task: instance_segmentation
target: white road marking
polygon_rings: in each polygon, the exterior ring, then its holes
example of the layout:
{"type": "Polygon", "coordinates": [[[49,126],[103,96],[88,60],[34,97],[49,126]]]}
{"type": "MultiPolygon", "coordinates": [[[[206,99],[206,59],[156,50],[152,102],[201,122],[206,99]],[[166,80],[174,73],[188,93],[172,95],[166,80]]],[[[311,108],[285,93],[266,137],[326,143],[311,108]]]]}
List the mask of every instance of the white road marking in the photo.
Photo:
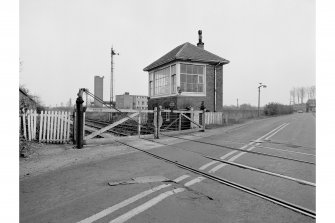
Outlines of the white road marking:
{"type": "Polygon", "coordinates": [[[191,176],[187,175],[183,175],[179,177],[172,181],[176,182],[179,182],[191,176]]]}
{"type": "MultiPolygon", "coordinates": [[[[228,153],[221,157],[219,158],[221,159],[225,159],[231,155],[232,155],[237,152],[239,151],[235,150],[233,151],[232,151],[228,153]]],[[[242,149],[242,148],[241,147],[241,149],[242,149]]]]}
{"type": "Polygon", "coordinates": [[[229,164],[222,163],[218,165],[210,170],[209,169],[209,173],[213,173],[227,165],[229,164]]]}
{"type": "MultiPolygon", "coordinates": [[[[285,125],[287,123],[285,123],[281,125],[272,130],[264,135],[258,139],[251,142],[245,145],[238,149],[244,149],[265,137],[275,131],[279,129],[285,125]]],[[[228,164],[222,164],[222,163],[208,171],[210,172],[208,173],[213,173],[220,169],[221,168],[227,165],[228,164]]],[[[218,162],[216,161],[212,161],[200,167],[199,170],[204,170],[210,166],[218,162]]],[[[234,150],[230,152],[219,158],[221,159],[225,159],[234,154],[240,151],[237,150],[234,150]]]]}
{"type": "MultiPolygon", "coordinates": [[[[122,208],[142,198],[149,195],[154,192],[158,191],[164,188],[171,186],[171,184],[165,184],[161,185],[145,191],[132,197],[125,200],[119,203],[100,212],[91,216],[91,217],[85,219],[77,223],[89,223],[93,222],[110,214],[121,208],[122,208]]],[[[191,176],[188,175],[183,175],[173,180],[175,182],[179,182],[191,176]]]]}
{"type": "Polygon", "coordinates": [[[203,180],[207,178],[204,177],[198,177],[184,184],[184,186],[190,186],[196,183],[203,181],[203,180]]]}
{"type": "Polygon", "coordinates": [[[203,170],[214,164],[218,162],[219,161],[212,161],[200,167],[199,170],[203,170]]]}
{"type": "MultiPolygon", "coordinates": [[[[259,138],[240,148],[241,149],[243,149],[254,144],[256,145],[254,146],[260,145],[260,143],[256,143],[256,142],[261,140],[265,137],[267,137],[266,139],[273,136],[274,135],[288,125],[290,123],[285,123],[281,125],[272,130],[259,138]]],[[[213,173],[224,167],[228,165],[229,164],[222,163],[209,170],[209,173],[213,173]]],[[[229,161],[233,161],[240,157],[241,156],[247,153],[248,152],[241,152],[227,160],[229,161]]],[[[249,151],[255,148],[253,145],[252,147],[251,147],[245,150],[249,151]]],[[[226,158],[227,158],[229,153],[224,156],[223,157],[226,158]]],[[[230,155],[233,154],[234,151],[232,151],[230,155]]],[[[235,152],[239,152],[237,151],[235,150],[235,152]]],[[[221,158],[222,160],[223,158],[221,156],[221,158]]]]}
{"type": "MultiPolygon", "coordinates": [[[[248,152],[242,152],[238,154],[228,160],[229,161],[233,161],[240,157],[241,156],[247,153],[248,152]]],[[[249,151],[255,148],[253,145],[252,147],[248,148],[247,151],[249,151]]]]}
{"type": "MultiPolygon", "coordinates": [[[[203,170],[212,165],[218,162],[219,161],[212,161],[200,167],[199,170],[203,170]]],[[[220,159],[225,159],[231,155],[232,155],[238,152],[237,150],[234,150],[230,152],[221,157],[220,159]]],[[[226,165],[227,164],[220,164],[216,167],[215,167],[208,172],[212,172],[210,171],[215,170],[216,168],[220,168],[219,169],[226,165]]],[[[244,149],[250,145],[254,143],[252,142],[250,143],[249,143],[245,145],[238,149],[244,149]]]]}
{"type": "Polygon", "coordinates": [[[132,197],[125,200],[119,203],[100,212],[94,215],[79,222],[77,223],[89,223],[93,222],[110,214],[121,208],[126,206],[154,192],[170,186],[172,185],[170,184],[164,184],[162,185],[161,185],[145,191],[132,197]]]}
{"type": "Polygon", "coordinates": [[[265,138],[265,140],[267,140],[273,136],[284,128],[289,125],[289,123],[285,123],[287,124],[283,126],[279,129],[270,135],[265,138]]]}
{"type": "Polygon", "coordinates": [[[131,210],[115,219],[114,219],[108,223],[122,223],[137,215],[155,205],[171,195],[179,193],[185,191],[185,188],[176,188],[178,189],[171,190],[163,193],[150,200],[139,206],[131,210]]]}

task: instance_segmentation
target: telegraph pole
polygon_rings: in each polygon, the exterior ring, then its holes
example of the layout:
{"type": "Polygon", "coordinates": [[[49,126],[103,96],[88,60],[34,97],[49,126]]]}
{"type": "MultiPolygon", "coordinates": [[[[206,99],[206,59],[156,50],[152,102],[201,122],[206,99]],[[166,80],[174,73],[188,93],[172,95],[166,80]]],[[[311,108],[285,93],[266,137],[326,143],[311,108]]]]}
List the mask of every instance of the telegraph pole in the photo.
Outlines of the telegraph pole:
{"type": "Polygon", "coordinates": [[[119,55],[119,53],[116,53],[113,48],[112,46],[111,51],[111,73],[110,88],[110,106],[112,106],[113,99],[114,95],[114,79],[113,74],[114,76],[113,72],[114,68],[113,57],[115,55],[119,55]]]}
{"type": "Polygon", "coordinates": [[[263,87],[264,88],[268,87],[267,86],[261,83],[259,83],[258,90],[258,118],[260,115],[260,89],[263,87]]]}

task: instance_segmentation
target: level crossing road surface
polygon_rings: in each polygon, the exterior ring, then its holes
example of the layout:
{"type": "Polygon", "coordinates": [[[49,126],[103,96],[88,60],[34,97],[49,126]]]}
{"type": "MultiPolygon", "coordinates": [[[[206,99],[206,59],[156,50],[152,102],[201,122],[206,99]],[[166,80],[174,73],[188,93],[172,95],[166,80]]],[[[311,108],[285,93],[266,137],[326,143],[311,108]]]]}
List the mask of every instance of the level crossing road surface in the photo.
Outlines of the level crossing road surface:
{"type": "MultiPolygon", "coordinates": [[[[165,222],[295,222],[315,222],[315,218],[298,212],[281,205],[213,180],[151,156],[141,151],[125,154],[83,164],[67,167],[29,178],[20,180],[20,222],[165,222]],[[163,182],[150,182],[126,183],[109,186],[109,182],[125,182],[135,178],[153,176],[170,179],[163,182]]],[[[258,120],[229,130],[222,128],[202,133],[198,132],[174,137],[165,137],[155,140],[159,146],[150,149],[145,147],[142,139],[132,142],[131,146],[140,148],[155,155],[192,168],[207,174],[245,186],[315,212],[315,116],[309,112],[258,120]],[[236,166],[231,163],[245,166],[236,166]]]]}

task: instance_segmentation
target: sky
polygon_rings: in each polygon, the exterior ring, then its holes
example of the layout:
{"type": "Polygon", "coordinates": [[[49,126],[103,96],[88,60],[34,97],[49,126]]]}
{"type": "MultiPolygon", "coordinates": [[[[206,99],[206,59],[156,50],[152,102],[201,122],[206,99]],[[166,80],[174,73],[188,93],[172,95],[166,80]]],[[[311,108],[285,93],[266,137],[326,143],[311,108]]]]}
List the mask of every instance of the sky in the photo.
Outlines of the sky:
{"type": "Polygon", "coordinates": [[[197,31],[201,28],[205,49],[230,61],[223,69],[223,105],[235,105],[238,98],[240,104],[257,105],[258,95],[258,83],[261,82],[269,86],[261,91],[261,105],[271,102],[289,104],[289,92],[293,87],[310,86],[315,84],[315,0],[217,0],[201,1],[149,0],[135,1],[125,0],[121,1],[107,0],[20,0],[20,38],[20,59],[22,63],[19,81],[34,94],[39,95],[45,106],[65,104],[71,97],[73,103],[79,88],[87,88],[94,93],[94,75],[104,76],[104,100],[109,100],[110,88],[110,50],[112,46],[120,55],[114,57],[115,94],[127,93],[139,95],[148,95],[148,75],[142,69],[177,46],[186,42],[196,44],[198,40],[197,31]]]}

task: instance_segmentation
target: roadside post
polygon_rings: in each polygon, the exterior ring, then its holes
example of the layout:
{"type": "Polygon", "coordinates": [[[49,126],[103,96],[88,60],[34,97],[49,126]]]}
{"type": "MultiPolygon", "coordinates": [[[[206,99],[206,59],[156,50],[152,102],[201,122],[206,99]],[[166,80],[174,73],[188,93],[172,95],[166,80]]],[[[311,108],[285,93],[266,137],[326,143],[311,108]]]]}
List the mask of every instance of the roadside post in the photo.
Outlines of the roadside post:
{"type": "Polygon", "coordinates": [[[161,106],[159,106],[154,108],[154,128],[155,126],[154,133],[154,137],[155,139],[159,139],[160,129],[163,119],[162,121],[161,110],[161,106]]]}
{"type": "Polygon", "coordinates": [[[201,102],[200,110],[202,110],[202,121],[201,125],[202,123],[202,128],[201,132],[205,132],[206,116],[205,118],[206,113],[206,109],[204,103],[204,101],[201,102]]]}
{"type": "Polygon", "coordinates": [[[77,126],[76,133],[76,144],[78,149],[84,148],[83,147],[83,137],[84,133],[83,118],[83,102],[84,102],[82,97],[83,95],[83,89],[80,89],[77,95],[78,95],[77,99],[76,100],[76,128],[77,126]]]}
{"type": "Polygon", "coordinates": [[[154,137],[155,139],[158,138],[157,133],[157,113],[158,115],[157,111],[157,107],[155,107],[154,110],[154,118],[153,122],[154,126],[154,137]]]}
{"type": "Polygon", "coordinates": [[[162,111],[162,106],[158,106],[158,110],[157,112],[158,116],[157,123],[158,121],[157,126],[157,137],[159,140],[160,130],[160,129],[162,125],[163,119],[162,121],[161,109],[162,111]]]}

